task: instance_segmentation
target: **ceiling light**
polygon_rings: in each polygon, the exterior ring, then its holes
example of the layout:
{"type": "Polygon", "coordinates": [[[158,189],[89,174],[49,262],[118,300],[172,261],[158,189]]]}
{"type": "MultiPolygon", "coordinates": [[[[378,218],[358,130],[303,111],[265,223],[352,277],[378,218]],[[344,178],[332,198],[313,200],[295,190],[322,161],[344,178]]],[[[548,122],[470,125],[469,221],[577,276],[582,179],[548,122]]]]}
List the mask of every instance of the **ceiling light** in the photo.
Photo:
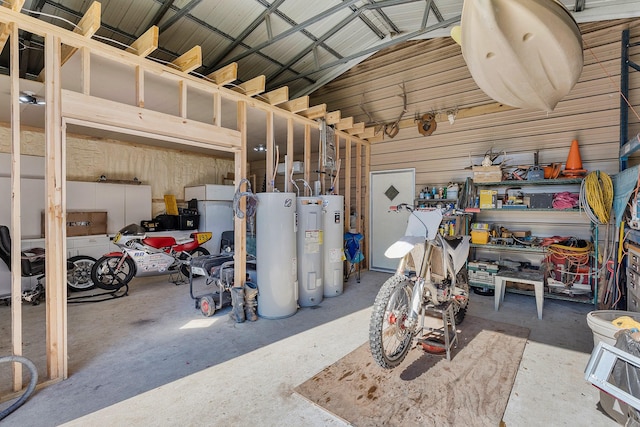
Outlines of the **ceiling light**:
{"type": "Polygon", "coordinates": [[[264,144],[258,144],[257,146],[253,148],[254,151],[259,152],[266,152],[267,149],[266,148],[264,144]]]}
{"type": "Polygon", "coordinates": [[[24,91],[20,93],[19,98],[20,103],[27,104],[42,105],[46,104],[45,103],[44,99],[36,97],[34,93],[28,91],[24,91]]]}

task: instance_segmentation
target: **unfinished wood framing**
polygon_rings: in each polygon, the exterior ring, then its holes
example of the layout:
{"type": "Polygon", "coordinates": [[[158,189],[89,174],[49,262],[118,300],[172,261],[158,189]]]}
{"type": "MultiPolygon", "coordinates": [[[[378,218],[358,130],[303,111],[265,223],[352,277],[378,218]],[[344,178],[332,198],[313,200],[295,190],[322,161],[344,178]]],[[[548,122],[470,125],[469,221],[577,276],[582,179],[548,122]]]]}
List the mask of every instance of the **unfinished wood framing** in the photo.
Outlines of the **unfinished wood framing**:
{"type": "Polygon", "coordinates": [[[266,78],[263,74],[259,76],[238,85],[233,87],[232,90],[243,94],[250,97],[263,93],[265,89],[266,83],[266,78]]]}
{"type": "MultiPolygon", "coordinates": [[[[347,137],[345,140],[345,163],[344,168],[345,172],[344,185],[345,209],[345,217],[350,217],[351,209],[351,184],[352,168],[351,170],[352,161],[351,138],[347,137]]],[[[349,228],[348,221],[345,221],[346,232],[349,228]]]]}
{"type": "MultiPolygon", "coordinates": [[[[304,132],[304,179],[307,183],[311,183],[311,128],[309,125],[305,125],[304,132]]],[[[309,194],[310,197],[313,194],[309,194]]]]}
{"type": "MultiPolygon", "coordinates": [[[[236,184],[246,176],[248,109],[256,109],[267,114],[269,172],[274,170],[274,117],[287,120],[287,155],[289,160],[286,180],[290,179],[294,150],[294,126],[305,126],[305,136],[318,127],[319,123],[295,113],[309,109],[309,96],[280,103],[274,99],[281,96],[288,90],[281,89],[269,96],[276,105],[238,93],[221,85],[236,79],[237,65],[233,64],[211,74],[205,79],[187,74],[200,65],[202,54],[198,45],[173,62],[176,68],[148,60],[140,53],[150,51],[156,46],[155,30],[146,33],[134,43],[136,52],[123,50],[100,42],[86,35],[95,30],[99,6],[92,6],[82,26],[82,33],[69,31],[6,7],[0,7],[0,26],[11,27],[11,79],[12,191],[12,233],[17,241],[20,237],[20,171],[19,60],[18,30],[43,37],[45,41],[44,85],[46,102],[45,111],[45,181],[46,195],[45,224],[45,249],[47,253],[46,334],[47,383],[66,378],[68,371],[66,259],[66,187],[66,128],[68,124],[161,140],[187,146],[234,153],[236,184]],[[91,69],[92,57],[130,68],[136,81],[131,105],[91,95],[91,69]],[[149,75],[166,80],[167,87],[178,85],[178,113],[170,114],[149,109],[145,102],[145,78],[149,75]],[[63,90],[61,84],[62,50],[66,45],[82,52],[79,91],[63,90]],[[191,87],[212,96],[213,114],[210,124],[188,119],[186,107],[191,87]],[[234,128],[223,128],[222,100],[236,107],[237,122],[234,128]]],[[[12,277],[12,349],[14,354],[22,354],[21,330],[22,326],[21,299],[20,256],[15,252],[12,277]]],[[[236,224],[236,283],[242,283],[245,275],[246,243],[246,227],[243,220],[236,224]]],[[[18,389],[22,385],[21,369],[15,368],[13,386],[18,389]]],[[[363,139],[349,137],[349,141],[367,144],[363,139]]],[[[336,131],[337,136],[348,137],[344,132],[336,131]]],[[[21,245],[13,245],[18,252],[21,245]]]]}
{"type": "Polygon", "coordinates": [[[286,86],[279,88],[269,92],[261,95],[261,98],[271,105],[276,105],[281,104],[288,101],[289,95],[289,88],[286,86]]]}
{"type": "Polygon", "coordinates": [[[127,48],[126,51],[133,53],[138,56],[145,57],[157,49],[158,45],[159,29],[155,25],[150,28],[144,33],[127,48]]]}
{"type": "MultiPolygon", "coordinates": [[[[235,170],[234,174],[235,178],[234,183],[238,191],[243,192],[248,191],[247,180],[247,147],[247,106],[245,102],[238,102],[237,107],[237,129],[240,133],[241,137],[241,144],[240,149],[235,152],[235,170]]],[[[234,255],[234,286],[239,287],[243,287],[246,281],[246,218],[241,218],[234,214],[234,247],[237,248],[234,255]]],[[[246,212],[247,201],[245,196],[239,199],[238,208],[241,212],[246,212]]]]}
{"type": "Polygon", "coordinates": [[[328,112],[325,116],[325,120],[328,125],[334,125],[338,123],[341,119],[341,113],[338,109],[337,111],[328,112]]]}
{"type": "Polygon", "coordinates": [[[274,139],[274,116],[273,112],[269,111],[266,117],[266,174],[267,179],[266,192],[273,192],[275,188],[275,161],[276,157],[274,139]]]}
{"type": "Polygon", "coordinates": [[[326,113],[326,104],[321,104],[309,108],[300,112],[300,116],[301,115],[310,119],[316,119],[324,117],[326,113]]]}
{"type": "Polygon", "coordinates": [[[342,119],[336,124],[336,129],[339,130],[346,130],[354,127],[354,118],[352,117],[347,117],[342,119]]]}

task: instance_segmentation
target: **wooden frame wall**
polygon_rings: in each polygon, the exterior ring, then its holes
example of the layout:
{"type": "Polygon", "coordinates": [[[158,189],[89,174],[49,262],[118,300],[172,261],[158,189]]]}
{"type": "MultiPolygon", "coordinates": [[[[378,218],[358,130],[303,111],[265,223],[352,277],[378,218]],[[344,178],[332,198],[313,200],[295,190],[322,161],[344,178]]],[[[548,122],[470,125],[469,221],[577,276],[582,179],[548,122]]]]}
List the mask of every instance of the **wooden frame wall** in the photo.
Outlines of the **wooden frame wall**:
{"type": "MultiPolygon", "coordinates": [[[[11,98],[12,172],[12,234],[20,237],[20,118],[18,105],[19,89],[19,57],[18,30],[40,35],[45,39],[45,68],[43,72],[46,102],[45,117],[46,211],[45,218],[47,263],[46,316],[46,349],[48,382],[64,379],[68,376],[67,359],[66,263],[62,254],[66,254],[65,158],[66,124],[78,124],[94,128],[160,139],[178,144],[234,153],[236,182],[246,177],[247,109],[254,108],[267,112],[267,129],[273,129],[274,115],[288,120],[287,154],[293,159],[293,125],[298,124],[305,126],[305,133],[320,125],[314,120],[327,114],[325,105],[309,107],[309,97],[285,102],[288,91],[281,89],[265,95],[267,102],[252,97],[264,91],[264,78],[245,82],[244,94],[222,86],[236,80],[237,65],[213,72],[204,80],[188,73],[201,65],[201,54],[198,45],[174,62],[178,69],[162,65],[145,58],[157,45],[157,28],[153,27],[134,43],[135,48],[124,51],[91,39],[100,20],[100,7],[92,5],[81,22],[86,31],[71,32],[19,12],[23,2],[0,8],[0,24],[11,28],[11,98]],[[91,55],[96,55],[104,60],[130,66],[135,76],[135,104],[131,105],[92,96],[90,79],[91,55]],[[179,85],[179,114],[173,115],[145,109],[145,72],[179,85]],[[208,124],[187,119],[187,99],[189,86],[211,95],[215,114],[208,124]],[[61,67],[78,49],[82,54],[81,91],[75,92],[61,88],[61,67]],[[222,99],[235,103],[237,107],[236,130],[222,127],[222,99]]],[[[21,275],[13,273],[12,278],[12,350],[14,354],[22,354],[21,275]]],[[[236,262],[235,283],[242,283],[245,275],[244,266],[246,257],[245,222],[236,219],[236,262]]],[[[20,271],[20,248],[17,244],[12,247],[12,272],[20,271]]],[[[267,146],[272,154],[267,156],[267,170],[273,169],[273,134],[267,131],[267,146]]],[[[338,131],[349,143],[368,146],[367,140],[338,131]]],[[[15,365],[13,385],[16,391],[22,388],[21,369],[15,365]]],[[[287,176],[292,172],[289,161],[287,176]]]]}

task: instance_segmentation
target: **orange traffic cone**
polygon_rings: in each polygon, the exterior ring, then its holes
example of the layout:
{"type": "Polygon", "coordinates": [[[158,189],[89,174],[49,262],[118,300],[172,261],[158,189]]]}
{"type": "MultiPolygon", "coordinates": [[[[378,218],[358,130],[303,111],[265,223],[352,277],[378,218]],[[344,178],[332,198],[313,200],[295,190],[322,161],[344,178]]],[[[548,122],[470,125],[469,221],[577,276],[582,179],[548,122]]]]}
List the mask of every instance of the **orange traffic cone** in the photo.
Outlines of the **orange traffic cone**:
{"type": "Polygon", "coordinates": [[[573,140],[570,149],[563,174],[567,176],[578,176],[586,174],[586,170],[582,169],[582,162],[580,154],[577,140],[573,140]]]}

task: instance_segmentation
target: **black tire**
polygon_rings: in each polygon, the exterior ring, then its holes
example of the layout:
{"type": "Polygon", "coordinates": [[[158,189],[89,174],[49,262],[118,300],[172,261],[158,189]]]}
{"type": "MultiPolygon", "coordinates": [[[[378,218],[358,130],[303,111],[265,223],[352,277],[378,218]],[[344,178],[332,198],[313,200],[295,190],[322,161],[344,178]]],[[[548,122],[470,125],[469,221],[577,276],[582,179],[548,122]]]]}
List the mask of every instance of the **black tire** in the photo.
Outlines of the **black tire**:
{"type": "MultiPolygon", "coordinates": [[[[203,247],[199,247],[186,253],[183,252],[180,256],[180,260],[189,260],[194,257],[210,255],[209,251],[203,247]]],[[[186,277],[190,277],[190,265],[186,264],[182,264],[180,268],[181,273],[186,277]]],[[[195,278],[200,275],[194,275],[195,278]]]]}
{"type": "Polygon", "coordinates": [[[466,315],[469,302],[470,290],[468,282],[468,274],[466,269],[462,269],[456,276],[456,286],[454,290],[454,318],[456,325],[462,323],[466,315]]]}
{"type": "Polygon", "coordinates": [[[404,321],[410,313],[411,298],[413,293],[413,284],[406,275],[394,275],[383,284],[375,299],[369,325],[369,340],[371,353],[377,364],[386,369],[391,369],[398,366],[405,358],[410,347],[415,333],[415,328],[405,328],[404,321]]]}
{"type": "Polygon", "coordinates": [[[111,291],[115,291],[128,284],[134,278],[136,271],[136,267],[134,262],[131,258],[127,256],[121,266],[116,270],[117,266],[123,255],[106,255],[97,260],[93,266],[91,272],[91,278],[95,285],[100,288],[111,291]]]}
{"type": "Polygon", "coordinates": [[[80,256],[75,256],[68,259],[67,280],[68,288],[72,291],[86,291],[95,288],[95,285],[91,277],[92,268],[96,261],[96,259],[92,257],[84,255],[78,255],[80,256]]]}

